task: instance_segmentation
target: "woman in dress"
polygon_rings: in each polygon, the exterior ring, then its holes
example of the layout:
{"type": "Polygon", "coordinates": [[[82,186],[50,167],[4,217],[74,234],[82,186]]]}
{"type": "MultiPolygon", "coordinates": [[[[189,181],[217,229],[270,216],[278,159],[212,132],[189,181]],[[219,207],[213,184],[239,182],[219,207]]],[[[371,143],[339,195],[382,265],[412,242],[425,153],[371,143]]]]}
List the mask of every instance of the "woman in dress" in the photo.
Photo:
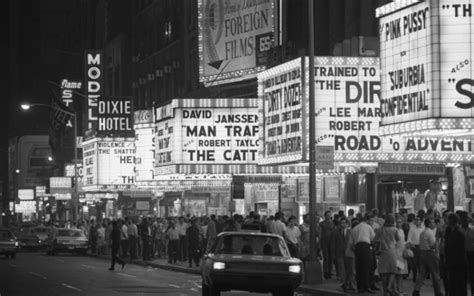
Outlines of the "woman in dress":
{"type": "Polygon", "coordinates": [[[379,245],[378,251],[379,259],[378,271],[381,276],[384,296],[388,295],[393,296],[397,295],[395,283],[395,276],[398,272],[397,263],[397,251],[396,244],[399,239],[398,230],[395,226],[395,218],[393,214],[387,214],[384,225],[377,232],[375,240],[379,245]]]}
{"type": "Polygon", "coordinates": [[[395,276],[396,281],[395,286],[396,291],[400,296],[403,292],[400,289],[403,277],[408,275],[408,263],[406,259],[403,255],[405,248],[406,241],[405,237],[405,233],[402,226],[403,226],[404,221],[402,216],[397,216],[396,221],[396,227],[398,231],[398,235],[399,239],[396,244],[397,262],[397,272],[395,276]]]}

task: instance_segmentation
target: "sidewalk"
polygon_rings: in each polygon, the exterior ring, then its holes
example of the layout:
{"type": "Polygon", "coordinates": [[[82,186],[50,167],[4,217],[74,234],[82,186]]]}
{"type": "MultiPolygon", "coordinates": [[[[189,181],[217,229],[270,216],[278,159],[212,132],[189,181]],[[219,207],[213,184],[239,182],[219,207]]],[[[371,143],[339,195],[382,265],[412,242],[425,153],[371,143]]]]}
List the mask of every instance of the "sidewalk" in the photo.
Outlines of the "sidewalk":
{"type": "MultiPolygon", "coordinates": [[[[301,284],[297,291],[301,293],[309,293],[324,296],[353,295],[371,296],[374,295],[383,295],[382,291],[380,291],[376,294],[370,294],[366,293],[362,294],[356,293],[345,293],[340,286],[336,279],[331,280],[324,280],[322,284],[314,285],[301,284]]],[[[175,264],[168,263],[167,259],[153,259],[148,261],[144,261],[140,259],[132,260],[126,259],[127,264],[133,264],[174,271],[199,275],[200,271],[198,267],[189,267],[188,262],[178,262],[175,264]]],[[[404,291],[406,296],[412,294],[414,283],[410,280],[404,280],[402,283],[402,291],[404,291]]],[[[421,296],[433,295],[433,288],[430,280],[426,280],[421,292],[421,296]]],[[[98,256],[96,255],[90,255],[90,256],[106,260],[110,260],[110,255],[107,256],[103,255],[98,256]]]]}

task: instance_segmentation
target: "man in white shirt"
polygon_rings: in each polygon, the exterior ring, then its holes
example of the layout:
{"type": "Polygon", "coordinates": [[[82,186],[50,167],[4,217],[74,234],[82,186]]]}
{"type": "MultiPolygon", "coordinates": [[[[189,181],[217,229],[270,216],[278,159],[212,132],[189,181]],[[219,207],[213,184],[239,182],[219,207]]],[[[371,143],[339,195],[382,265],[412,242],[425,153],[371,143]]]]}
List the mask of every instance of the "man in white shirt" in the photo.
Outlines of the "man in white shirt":
{"type": "Polygon", "coordinates": [[[291,216],[288,221],[288,225],[286,228],[285,233],[285,237],[291,256],[296,258],[298,255],[299,246],[301,238],[301,233],[299,227],[297,227],[297,221],[295,216],[291,216]]]}
{"type": "Polygon", "coordinates": [[[413,282],[417,282],[416,281],[418,274],[420,263],[420,251],[419,247],[420,241],[420,236],[424,229],[422,218],[420,216],[416,216],[414,221],[415,223],[415,227],[410,229],[408,233],[407,240],[407,246],[412,250],[414,254],[414,258],[409,258],[409,264],[413,272],[413,282]]]}
{"type": "Polygon", "coordinates": [[[282,215],[282,213],[281,212],[277,212],[275,215],[275,220],[273,224],[272,223],[272,228],[271,232],[275,234],[277,234],[283,237],[285,237],[284,234],[286,229],[286,225],[281,221],[282,215]]]}
{"type": "Polygon", "coordinates": [[[131,259],[137,259],[137,250],[138,234],[138,230],[136,225],[133,220],[128,217],[126,219],[127,228],[127,232],[129,240],[129,244],[130,254],[131,259]]]}
{"type": "Polygon", "coordinates": [[[184,221],[184,217],[182,216],[180,217],[179,218],[177,226],[176,224],[176,229],[178,229],[179,235],[178,259],[180,261],[186,261],[188,257],[187,253],[188,249],[187,242],[186,231],[189,226],[189,224],[184,221]]]}
{"type": "Polygon", "coordinates": [[[351,235],[350,240],[355,253],[356,274],[356,278],[357,286],[359,293],[363,293],[367,292],[372,294],[376,292],[370,288],[370,282],[371,264],[372,260],[370,246],[375,236],[375,233],[373,229],[367,222],[372,218],[371,214],[367,213],[362,219],[360,223],[352,229],[350,235],[351,235]]]}
{"type": "Polygon", "coordinates": [[[423,285],[427,274],[430,274],[432,281],[435,294],[434,295],[438,296],[443,295],[440,285],[441,280],[440,278],[439,263],[439,259],[436,248],[436,237],[435,233],[436,227],[435,223],[429,219],[425,219],[424,224],[425,228],[421,233],[419,239],[420,267],[418,277],[414,288],[413,295],[418,296],[420,295],[420,290],[423,285]]]}
{"type": "Polygon", "coordinates": [[[119,220],[120,234],[120,239],[122,251],[122,257],[125,258],[127,257],[129,244],[128,229],[126,224],[123,220],[119,220]]]}

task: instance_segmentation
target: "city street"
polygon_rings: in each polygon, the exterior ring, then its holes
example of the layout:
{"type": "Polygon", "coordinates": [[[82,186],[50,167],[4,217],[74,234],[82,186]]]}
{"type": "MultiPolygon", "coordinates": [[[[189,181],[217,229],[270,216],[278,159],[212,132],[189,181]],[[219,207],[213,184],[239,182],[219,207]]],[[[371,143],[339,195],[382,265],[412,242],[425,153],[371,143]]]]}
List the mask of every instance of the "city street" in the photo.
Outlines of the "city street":
{"type": "MultiPolygon", "coordinates": [[[[41,295],[49,296],[56,295],[153,295],[201,295],[201,284],[200,277],[195,275],[139,266],[131,264],[125,266],[123,271],[118,264],[115,271],[108,271],[109,262],[101,259],[71,255],[47,256],[42,253],[18,253],[16,260],[0,258],[0,296],[41,295]]],[[[221,295],[253,295],[250,293],[236,291],[223,293],[221,295]]],[[[301,296],[310,294],[297,294],[301,296]]]]}

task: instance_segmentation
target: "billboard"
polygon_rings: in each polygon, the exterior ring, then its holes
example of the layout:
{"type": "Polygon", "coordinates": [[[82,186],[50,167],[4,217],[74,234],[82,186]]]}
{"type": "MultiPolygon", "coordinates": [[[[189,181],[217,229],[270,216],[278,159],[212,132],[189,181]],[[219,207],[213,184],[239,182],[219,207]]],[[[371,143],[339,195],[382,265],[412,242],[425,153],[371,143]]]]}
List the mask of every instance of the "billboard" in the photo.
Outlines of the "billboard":
{"type": "Polygon", "coordinates": [[[35,200],[35,194],[34,189],[18,189],[18,199],[21,201],[31,200],[35,200]]]}
{"type": "Polygon", "coordinates": [[[153,172],[155,159],[155,130],[153,118],[153,111],[151,110],[143,110],[135,111],[135,144],[136,151],[135,158],[135,177],[136,181],[143,181],[152,180],[154,176],[153,172]]]}
{"type": "Polygon", "coordinates": [[[84,174],[83,188],[87,190],[96,185],[105,185],[106,187],[110,185],[130,185],[134,183],[135,151],[134,138],[123,139],[105,138],[95,138],[84,142],[84,174]]]}
{"type": "Polygon", "coordinates": [[[305,128],[303,124],[303,99],[301,59],[298,59],[270,69],[258,75],[259,84],[258,93],[261,99],[260,112],[262,119],[260,123],[261,134],[260,141],[264,144],[259,146],[260,164],[279,163],[297,161],[302,159],[303,155],[303,136],[305,128]]]}
{"type": "Polygon", "coordinates": [[[431,27],[432,11],[429,7],[429,1],[425,1],[380,18],[380,34],[381,68],[383,69],[381,77],[382,98],[381,103],[382,121],[383,125],[430,118],[435,115],[438,109],[433,100],[437,99],[433,87],[433,54],[431,49],[433,45],[432,31],[431,27]]]}
{"type": "Polygon", "coordinates": [[[100,50],[85,50],[85,71],[84,75],[85,87],[84,91],[87,97],[87,106],[83,126],[84,130],[88,130],[90,132],[97,130],[98,100],[103,93],[103,87],[104,83],[103,72],[104,68],[103,63],[103,52],[100,50]]]}
{"type": "Polygon", "coordinates": [[[449,0],[433,1],[407,1],[398,0],[377,9],[377,15],[380,19],[380,42],[382,97],[381,103],[382,113],[382,134],[390,134],[410,131],[454,129],[463,130],[471,128],[474,122],[474,87],[472,59],[474,54],[473,35],[474,23],[472,19],[472,0],[463,0],[454,2],[449,0]]]}
{"type": "MultiPolygon", "coordinates": [[[[74,92],[75,90],[80,91],[82,87],[82,82],[72,81],[67,80],[69,79],[62,79],[60,85],[60,95],[62,103],[67,107],[76,110],[74,99],[74,92]]],[[[69,118],[67,123],[66,124],[67,127],[73,127],[72,119],[70,118],[69,118]]]]}
{"type": "MultiPolygon", "coordinates": [[[[316,138],[315,145],[333,150],[335,163],[365,163],[374,165],[379,162],[415,161],[430,162],[474,161],[473,149],[474,141],[469,138],[461,138],[447,135],[442,138],[432,138],[407,135],[380,136],[382,113],[381,106],[380,67],[378,58],[335,57],[315,57],[315,98],[316,102],[315,119],[316,138]]],[[[263,119],[260,124],[259,164],[282,164],[309,160],[309,113],[304,110],[309,110],[309,66],[308,58],[300,58],[262,72],[258,76],[259,95],[262,99],[259,108],[259,115],[263,119]],[[287,145],[295,142],[299,144],[294,146],[287,145]]]]}
{"type": "Polygon", "coordinates": [[[268,0],[256,1],[250,1],[230,0],[226,1],[212,0],[198,0],[199,20],[200,80],[208,85],[254,78],[256,73],[264,69],[273,40],[273,1],[268,0]]]}
{"type": "Polygon", "coordinates": [[[226,165],[241,164],[256,164],[259,144],[258,134],[259,130],[259,120],[256,99],[187,99],[180,105],[174,108],[174,117],[157,123],[155,143],[156,143],[155,166],[162,166],[172,164],[222,164],[226,165]]]}
{"type": "Polygon", "coordinates": [[[134,118],[132,98],[128,97],[100,97],[98,101],[97,116],[97,137],[134,137],[133,120],[134,118]]]}
{"type": "Polygon", "coordinates": [[[449,0],[441,0],[439,3],[439,25],[441,61],[440,66],[441,82],[441,113],[442,117],[451,117],[474,118],[474,68],[473,64],[474,50],[474,20],[472,16],[474,1],[470,0],[461,0],[454,3],[449,0]]]}

